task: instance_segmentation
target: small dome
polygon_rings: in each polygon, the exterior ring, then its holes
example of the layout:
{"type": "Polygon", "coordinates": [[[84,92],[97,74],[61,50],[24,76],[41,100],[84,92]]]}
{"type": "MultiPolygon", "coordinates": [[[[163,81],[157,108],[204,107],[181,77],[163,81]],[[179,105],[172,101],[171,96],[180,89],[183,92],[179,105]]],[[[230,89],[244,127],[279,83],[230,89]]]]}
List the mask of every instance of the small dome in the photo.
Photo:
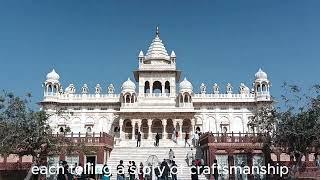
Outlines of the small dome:
{"type": "Polygon", "coordinates": [[[122,91],[135,91],[136,86],[135,83],[130,80],[130,78],[128,78],[128,80],[123,83],[122,86],[122,91]]]}
{"type": "Polygon", "coordinates": [[[266,73],[263,71],[262,71],[261,67],[255,75],[255,78],[258,79],[265,79],[266,80],[268,78],[266,73]]]}
{"type": "Polygon", "coordinates": [[[192,82],[189,82],[185,77],[184,79],[181,83],[180,81],[179,88],[180,88],[180,92],[186,91],[191,92],[193,91],[193,87],[191,83],[192,82]]]}
{"type": "Polygon", "coordinates": [[[60,75],[56,73],[54,69],[49,73],[48,73],[46,77],[48,81],[49,80],[59,81],[60,76],[58,76],[60,75]]]}

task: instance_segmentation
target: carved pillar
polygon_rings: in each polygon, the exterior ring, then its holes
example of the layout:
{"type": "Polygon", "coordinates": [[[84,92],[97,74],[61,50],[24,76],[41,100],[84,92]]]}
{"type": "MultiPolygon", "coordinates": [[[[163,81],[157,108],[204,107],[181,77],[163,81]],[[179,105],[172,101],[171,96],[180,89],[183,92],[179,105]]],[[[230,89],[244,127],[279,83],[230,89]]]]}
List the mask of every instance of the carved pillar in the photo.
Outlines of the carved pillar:
{"type": "Polygon", "coordinates": [[[141,120],[137,120],[138,126],[138,132],[141,132],[141,123],[142,125],[141,120]]]}
{"type": "Polygon", "coordinates": [[[148,139],[151,140],[152,138],[151,125],[152,127],[152,119],[148,119],[148,139]]]}
{"type": "Polygon", "coordinates": [[[121,117],[119,120],[119,129],[120,127],[119,135],[121,140],[124,140],[125,136],[123,135],[125,135],[123,131],[123,121],[124,121],[121,117]]]}
{"type": "Polygon", "coordinates": [[[179,119],[178,123],[179,125],[179,135],[178,139],[181,140],[183,139],[182,134],[182,128],[183,120],[179,119]]]}
{"type": "Polygon", "coordinates": [[[134,119],[131,120],[132,130],[132,140],[136,139],[135,138],[135,123],[136,123],[134,119]]]}
{"type": "Polygon", "coordinates": [[[193,117],[191,120],[192,130],[192,134],[196,133],[195,132],[195,119],[193,117]]]}
{"type": "Polygon", "coordinates": [[[162,94],[165,94],[165,85],[166,84],[162,83],[162,94]]]}
{"type": "Polygon", "coordinates": [[[153,92],[153,83],[150,82],[150,89],[149,93],[152,94],[153,92]]]}
{"type": "Polygon", "coordinates": [[[167,121],[168,120],[164,119],[162,121],[163,128],[162,139],[167,139],[167,135],[166,130],[167,121]]]}

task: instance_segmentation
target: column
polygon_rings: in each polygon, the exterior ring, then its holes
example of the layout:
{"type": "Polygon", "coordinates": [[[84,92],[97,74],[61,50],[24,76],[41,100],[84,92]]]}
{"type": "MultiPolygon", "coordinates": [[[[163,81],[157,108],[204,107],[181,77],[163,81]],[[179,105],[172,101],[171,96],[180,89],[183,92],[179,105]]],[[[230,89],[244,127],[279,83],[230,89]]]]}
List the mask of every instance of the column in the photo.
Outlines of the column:
{"type": "Polygon", "coordinates": [[[166,130],[167,121],[168,120],[164,119],[162,121],[163,128],[162,139],[167,139],[167,135],[166,130]]]}
{"type": "Polygon", "coordinates": [[[166,84],[162,83],[162,94],[165,94],[165,85],[166,84]]]}
{"type": "Polygon", "coordinates": [[[121,117],[119,120],[119,130],[120,128],[119,135],[121,140],[124,140],[125,137],[124,136],[123,127],[122,129],[123,125],[123,121],[124,121],[121,117]]]}
{"type": "Polygon", "coordinates": [[[138,132],[141,132],[141,124],[142,124],[141,120],[137,120],[138,126],[138,132]]]}
{"type": "Polygon", "coordinates": [[[151,140],[152,138],[151,125],[152,127],[152,119],[148,119],[148,139],[151,140]]]}
{"type": "Polygon", "coordinates": [[[195,132],[195,119],[193,118],[191,119],[192,131],[192,136],[195,132]]]}
{"type": "Polygon", "coordinates": [[[136,123],[134,119],[131,120],[132,130],[132,140],[136,139],[135,138],[135,133],[134,135],[135,131],[135,123],[136,123]]]}
{"type": "Polygon", "coordinates": [[[182,128],[183,120],[180,119],[178,122],[179,126],[179,135],[178,139],[181,140],[183,140],[182,134],[183,136],[182,132],[182,128]]]}

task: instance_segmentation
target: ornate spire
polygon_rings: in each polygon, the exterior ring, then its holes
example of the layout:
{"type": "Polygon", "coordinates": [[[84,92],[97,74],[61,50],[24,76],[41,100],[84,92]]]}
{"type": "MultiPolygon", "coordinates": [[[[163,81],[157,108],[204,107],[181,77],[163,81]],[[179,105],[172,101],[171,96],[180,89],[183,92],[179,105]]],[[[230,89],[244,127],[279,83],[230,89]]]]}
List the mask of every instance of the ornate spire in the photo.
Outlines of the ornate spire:
{"type": "Polygon", "coordinates": [[[159,31],[159,26],[157,26],[156,29],[156,36],[159,36],[160,32],[159,31]]]}
{"type": "Polygon", "coordinates": [[[147,60],[152,59],[160,59],[169,60],[170,58],[164,45],[162,42],[162,41],[159,36],[159,28],[157,25],[156,30],[156,35],[151,44],[149,47],[148,51],[147,51],[145,59],[147,60]]]}

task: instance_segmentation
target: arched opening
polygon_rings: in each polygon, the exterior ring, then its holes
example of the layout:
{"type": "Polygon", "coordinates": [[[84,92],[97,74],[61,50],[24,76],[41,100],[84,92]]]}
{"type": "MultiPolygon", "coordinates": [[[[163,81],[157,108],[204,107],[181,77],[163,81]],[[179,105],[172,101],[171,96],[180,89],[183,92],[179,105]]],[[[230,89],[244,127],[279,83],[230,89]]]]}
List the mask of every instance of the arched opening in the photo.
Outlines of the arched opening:
{"type": "Polygon", "coordinates": [[[259,92],[261,91],[261,88],[260,84],[258,84],[256,89],[258,93],[259,92]]]}
{"type": "Polygon", "coordinates": [[[191,120],[189,119],[184,119],[182,125],[182,131],[184,135],[183,138],[185,138],[185,136],[188,132],[189,135],[189,139],[191,137],[190,134],[190,133],[192,129],[191,124],[191,120]]]}
{"type": "Polygon", "coordinates": [[[184,96],[184,102],[187,103],[190,101],[190,98],[188,93],[185,93],[184,96]]]}
{"type": "Polygon", "coordinates": [[[132,137],[132,127],[133,129],[131,122],[131,120],[127,119],[125,121],[124,119],[123,126],[123,130],[125,134],[125,139],[131,139],[132,137]]]}
{"type": "Polygon", "coordinates": [[[87,127],[86,131],[87,133],[91,133],[92,132],[92,128],[91,127],[87,127]]]}
{"type": "Polygon", "coordinates": [[[172,135],[174,127],[173,123],[174,122],[170,119],[167,120],[166,130],[168,137],[168,139],[172,139],[173,133],[172,135]]]}
{"type": "Polygon", "coordinates": [[[53,90],[51,85],[52,84],[48,85],[48,92],[52,92],[52,90],[53,90]]]}
{"type": "Polygon", "coordinates": [[[53,88],[53,92],[56,93],[58,92],[58,89],[56,85],[54,85],[53,88]]]}
{"type": "Polygon", "coordinates": [[[130,103],[130,95],[128,94],[124,96],[126,97],[125,103],[130,103]]]}
{"type": "Polygon", "coordinates": [[[135,101],[135,95],[132,95],[131,98],[131,103],[134,103],[135,101]]]}
{"type": "Polygon", "coordinates": [[[63,133],[64,132],[64,128],[62,127],[60,127],[59,130],[60,133],[63,133]]]}
{"type": "Polygon", "coordinates": [[[142,119],[141,125],[141,129],[142,137],[143,139],[147,139],[148,137],[149,126],[148,125],[148,120],[146,119],[142,119]]]}
{"type": "Polygon", "coordinates": [[[267,91],[266,85],[264,84],[262,84],[262,91],[265,92],[267,91]]]}
{"type": "Polygon", "coordinates": [[[155,137],[156,133],[159,133],[160,137],[162,137],[163,128],[162,123],[162,121],[158,119],[152,121],[151,131],[153,134],[153,140],[155,137]]]}
{"type": "Polygon", "coordinates": [[[162,93],[162,85],[160,81],[155,81],[153,84],[153,91],[151,92],[156,93],[162,93]]]}
{"type": "Polygon", "coordinates": [[[169,81],[166,81],[165,84],[165,93],[170,93],[170,85],[169,81]]]}
{"type": "Polygon", "coordinates": [[[149,81],[146,81],[144,87],[144,93],[150,93],[150,85],[149,81]]]}

